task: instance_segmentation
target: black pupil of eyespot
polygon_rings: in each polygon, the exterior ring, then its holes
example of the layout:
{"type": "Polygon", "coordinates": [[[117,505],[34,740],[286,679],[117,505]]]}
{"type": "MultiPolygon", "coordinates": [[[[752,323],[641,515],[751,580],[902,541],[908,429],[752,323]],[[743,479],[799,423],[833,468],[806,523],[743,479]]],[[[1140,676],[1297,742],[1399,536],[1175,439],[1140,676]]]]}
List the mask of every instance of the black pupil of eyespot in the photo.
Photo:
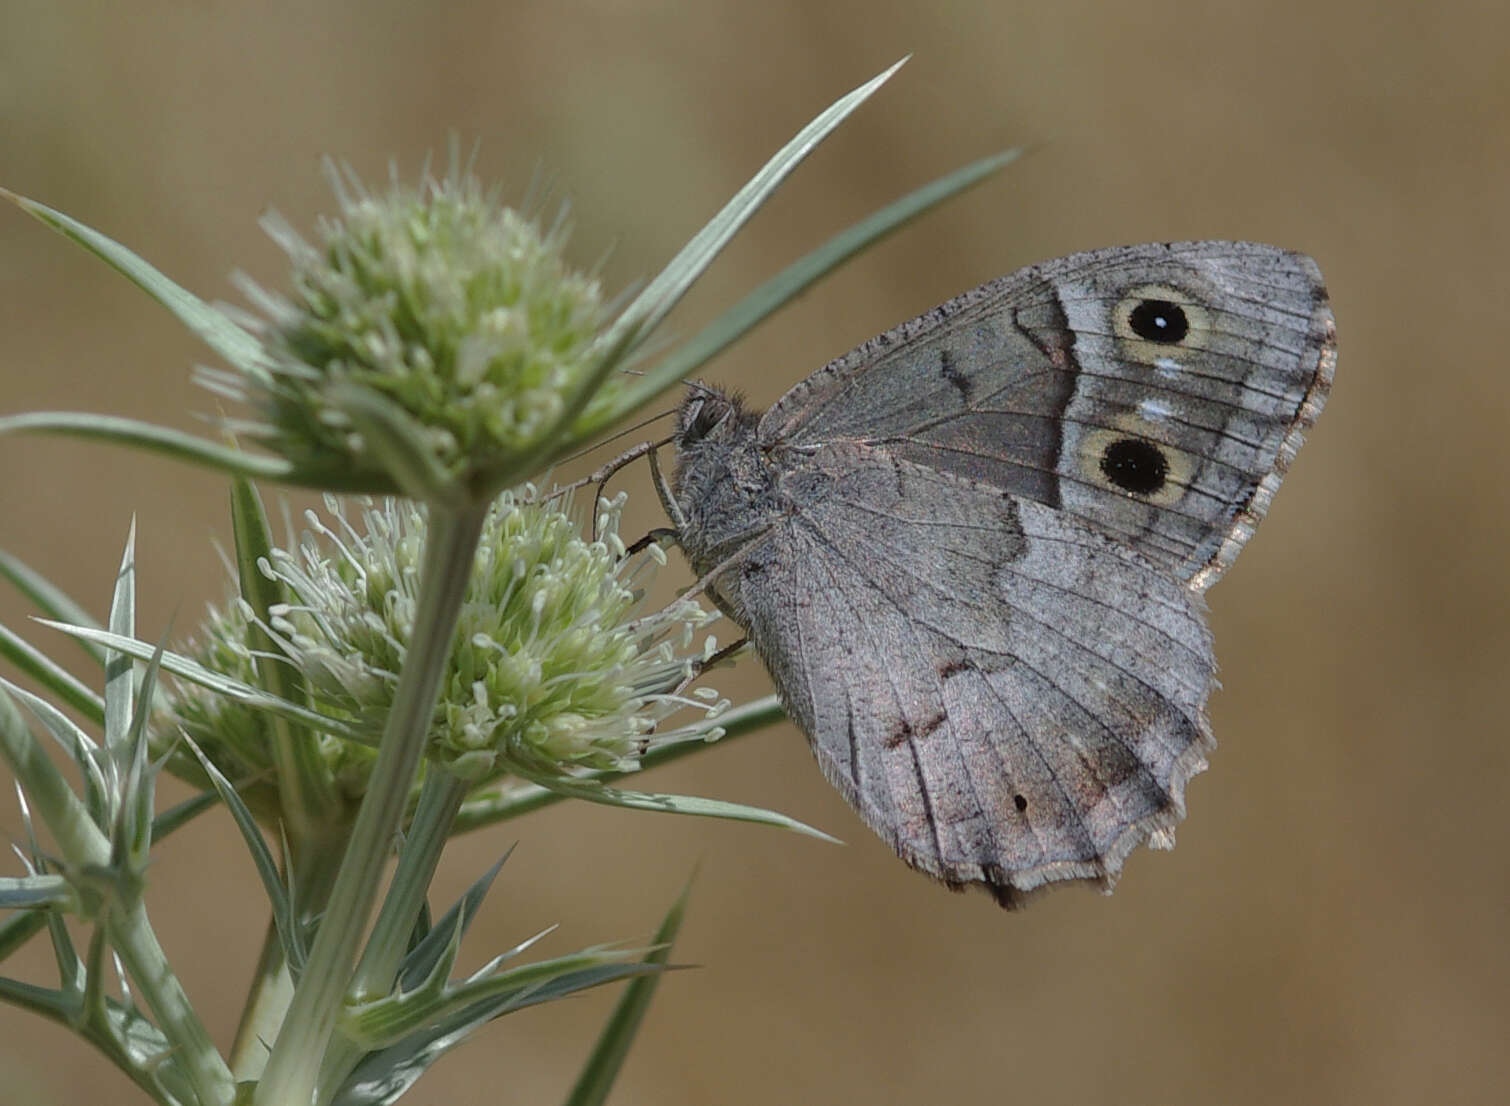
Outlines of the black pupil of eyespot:
{"type": "Polygon", "coordinates": [[[1105,448],[1100,461],[1100,468],[1108,480],[1123,490],[1132,494],[1146,496],[1159,491],[1165,484],[1168,474],[1168,462],[1162,450],[1157,446],[1144,440],[1128,438],[1112,442],[1105,448]]]}
{"type": "Polygon", "coordinates": [[[1176,343],[1184,339],[1189,329],[1188,321],[1182,307],[1167,300],[1150,300],[1140,301],[1130,313],[1129,324],[1134,333],[1147,340],[1163,343],[1176,343]]]}

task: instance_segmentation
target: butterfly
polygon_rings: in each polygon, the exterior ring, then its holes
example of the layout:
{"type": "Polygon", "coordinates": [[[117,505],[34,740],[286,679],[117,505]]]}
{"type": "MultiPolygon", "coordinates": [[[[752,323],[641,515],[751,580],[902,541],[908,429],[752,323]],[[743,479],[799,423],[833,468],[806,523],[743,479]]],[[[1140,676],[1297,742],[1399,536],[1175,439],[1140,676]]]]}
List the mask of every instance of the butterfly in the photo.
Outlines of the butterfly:
{"type": "Polygon", "coordinates": [[[1202,596],[1250,538],[1329,391],[1335,364],[1335,329],[1320,271],[1309,257],[1266,245],[1211,241],[1130,246],[1073,254],[989,282],[875,338],[813,373],[762,414],[722,390],[691,388],[677,414],[675,474],[664,494],[682,549],[721,609],[744,629],[828,780],[904,861],[955,888],[980,884],[1007,908],[1056,881],[1090,881],[1109,891],[1133,847],[1171,848],[1190,777],[1205,769],[1214,741],[1205,710],[1216,669],[1202,596]]]}

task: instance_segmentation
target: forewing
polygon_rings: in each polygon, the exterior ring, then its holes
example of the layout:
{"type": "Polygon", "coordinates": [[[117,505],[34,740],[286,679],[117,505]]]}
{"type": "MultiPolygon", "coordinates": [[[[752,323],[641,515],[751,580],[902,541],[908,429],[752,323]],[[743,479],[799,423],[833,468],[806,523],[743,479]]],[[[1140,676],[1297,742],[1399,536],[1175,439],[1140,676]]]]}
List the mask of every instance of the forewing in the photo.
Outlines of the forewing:
{"type": "Polygon", "coordinates": [[[1110,887],[1127,853],[1141,841],[1170,845],[1188,777],[1203,769],[1210,739],[1203,711],[1214,668],[1197,595],[1139,554],[1065,514],[858,445],[820,449],[790,480],[797,510],[717,583],[753,639],[826,775],[864,818],[908,863],[954,885],[982,883],[1007,906],[1047,881],[1088,878],[1110,887]]]}
{"type": "Polygon", "coordinates": [[[1321,275],[1309,257],[1250,243],[1197,242],[1115,248],[1079,254],[1025,269],[970,292],[862,345],[800,383],[764,416],[759,431],[763,445],[807,447],[844,440],[882,444],[895,456],[996,487],[1073,515],[1203,589],[1224,570],[1250,535],[1328,393],[1335,359],[1335,335],[1321,275]]]}

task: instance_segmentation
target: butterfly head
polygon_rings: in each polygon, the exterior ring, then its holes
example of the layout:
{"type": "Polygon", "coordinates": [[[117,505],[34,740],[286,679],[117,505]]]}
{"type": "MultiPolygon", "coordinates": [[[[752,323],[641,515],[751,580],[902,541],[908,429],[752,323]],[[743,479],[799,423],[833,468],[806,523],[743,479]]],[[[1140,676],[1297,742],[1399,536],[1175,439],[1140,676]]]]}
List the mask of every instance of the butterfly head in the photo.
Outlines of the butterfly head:
{"type": "Polygon", "coordinates": [[[739,397],[698,383],[689,383],[687,394],[679,410],[673,442],[677,466],[671,489],[682,515],[681,544],[700,573],[724,557],[729,550],[748,540],[750,533],[768,524],[779,509],[774,498],[772,469],[761,454],[756,434],[761,412],[747,409],[739,397]]]}
{"type": "Polygon", "coordinates": [[[709,438],[716,438],[727,424],[737,421],[744,412],[741,397],[695,382],[688,382],[688,392],[677,414],[675,442],[678,453],[692,449],[709,438]]]}

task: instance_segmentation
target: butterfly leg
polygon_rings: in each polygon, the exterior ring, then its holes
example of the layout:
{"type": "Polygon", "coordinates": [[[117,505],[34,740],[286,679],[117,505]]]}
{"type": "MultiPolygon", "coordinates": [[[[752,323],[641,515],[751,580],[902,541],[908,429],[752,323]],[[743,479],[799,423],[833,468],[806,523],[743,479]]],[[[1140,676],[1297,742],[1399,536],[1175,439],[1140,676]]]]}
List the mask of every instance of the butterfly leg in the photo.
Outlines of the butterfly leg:
{"type": "Polygon", "coordinates": [[[586,476],[567,484],[556,487],[547,498],[555,498],[567,492],[591,483],[601,486],[619,470],[664,443],[645,441],[629,448],[586,476]]]}
{"type": "Polygon", "coordinates": [[[676,540],[679,535],[675,529],[667,527],[656,527],[648,531],[645,535],[626,547],[625,556],[632,556],[642,551],[653,544],[657,544],[663,540],[676,540]]]}
{"type": "Polygon", "coordinates": [[[749,638],[743,635],[739,640],[718,650],[706,658],[693,662],[688,673],[676,686],[670,694],[678,697],[692,684],[712,669],[744,650],[749,644],[749,638]]]}
{"type": "MultiPolygon", "coordinates": [[[[602,495],[604,486],[618,471],[647,454],[654,458],[654,451],[671,439],[657,441],[643,441],[627,449],[588,475],[570,483],[556,488],[547,498],[552,499],[589,484],[596,485],[594,507],[602,495]]],[[[597,539],[597,517],[594,509],[592,527],[592,541],[597,539]]]]}
{"type": "Polygon", "coordinates": [[[743,636],[735,642],[718,650],[705,659],[693,662],[691,674],[678,685],[675,693],[679,694],[693,682],[712,669],[744,650],[749,644],[749,636],[743,636]]]}
{"type": "MultiPolygon", "coordinates": [[[[648,454],[653,457],[655,449],[663,442],[652,442],[646,441],[629,448],[594,472],[589,479],[596,485],[594,504],[600,499],[607,481],[621,469],[639,458],[648,454]]],[[[597,521],[595,508],[593,521],[592,540],[597,541],[597,521]]]]}
{"type": "MultiPolygon", "coordinates": [[[[699,578],[692,587],[679,594],[673,604],[694,598],[706,592],[725,614],[730,614],[722,598],[715,592],[709,592],[710,587],[718,577],[743,560],[749,552],[769,537],[771,532],[767,530],[758,534],[699,578]]],[[[637,629],[644,619],[638,619],[628,625],[632,629],[637,629]]],[[[652,531],[645,541],[646,546],[655,538],[656,532],[652,531]]]]}
{"type": "Polygon", "coordinates": [[[647,456],[656,491],[673,526],[653,528],[642,537],[627,547],[625,556],[641,552],[651,544],[658,543],[664,539],[677,540],[686,524],[685,517],[677,504],[658,461],[657,448],[665,442],[648,442],[641,445],[621,456],[632,460],[642,455],[647,456]],[[631,452],[635,457],[628,457],[631,452]]]}
{"type": "Polygon", "coordinates": [[[687,521],[660,466],[656,447],[662,443],[657,443],[648,450],[648,461],[657,494],[661,500],[664,509],[674,528],[679,532],[685,529],[687,521]]]}

